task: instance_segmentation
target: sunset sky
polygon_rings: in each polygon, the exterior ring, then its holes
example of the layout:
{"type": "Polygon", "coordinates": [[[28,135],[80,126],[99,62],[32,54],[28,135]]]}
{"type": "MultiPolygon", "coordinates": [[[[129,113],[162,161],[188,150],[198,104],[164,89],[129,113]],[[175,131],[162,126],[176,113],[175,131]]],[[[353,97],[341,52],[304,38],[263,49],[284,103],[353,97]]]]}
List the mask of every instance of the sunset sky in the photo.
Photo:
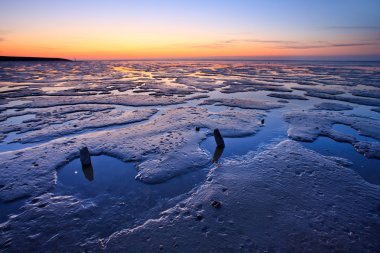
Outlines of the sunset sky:
{"type": "Polygon", "coordinates": [[[83,59],[188,58],[200,58],[227,57],[262,59],[341,59],[380,60],[380,0],[248,0],[129,0],[0,0],[0,55],[15,56],[28,56],[59,57],[83,59]]]}

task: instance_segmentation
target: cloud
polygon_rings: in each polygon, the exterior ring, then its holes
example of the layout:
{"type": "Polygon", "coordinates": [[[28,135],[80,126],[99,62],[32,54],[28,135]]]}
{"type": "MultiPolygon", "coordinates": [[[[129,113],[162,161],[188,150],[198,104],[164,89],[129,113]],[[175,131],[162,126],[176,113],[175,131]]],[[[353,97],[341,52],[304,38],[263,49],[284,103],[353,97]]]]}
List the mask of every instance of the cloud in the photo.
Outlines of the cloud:
{"type": "Polygon", "coordinates": [[[348,47],[363,46],[380,45],[380,41],[371,41],[367,42],[347,43],[338,43],[324,42],[304,43],[306,44],[300,43],[299,43],[292,45],[285,45],[281,46],[282,48],[291,49],[308,49],[327,48],[333,48],[348,47]]]}
{"type": "Polygon", "coordinates": [[[223,40],[211,43],[205,44],[182,44],[182,46],[186,46],[190,48],[214,48],[212,49],[222,48],[231,45],[243,43],[258,43],[277,44],[292,44],[297,43],[293,41],[279,40],[268,40],[248,39],[231,39],[229,40],[223,40]]]}
{"type": "Polygon", "coordinates": [[[242,43],[249,44],[264,44],[268,46],[268,47],[284,49],[306,49],[329,48],[350,47],[361,46],[380,45],[380,41],[379,40],[342,43],[323,41],[317,41],[305,42],[286,40],[272,40],[250,39],[233,39],[229,40],[225,40],[217,41],[212,43],[204,44],[187,44],[175,45],[190,48],[200,48],[219,49],[227,47],[231,45],[242,44],[242,43]]]}
{"type": "Polygon", "coordinates": [[[0,43],[6,41],[6,38],[3,36],[8,34],[11,33],[9,30],[2,29],[0,29],[0,43]]]}
{"type": "Polygon", "coordinates": [[[323,27],[323,29],[334,30],[347,30],[354,31],[352,30],[359,31],[380,31],[380,26],[374,25],[372,26],[331,26],[323,27]]]}

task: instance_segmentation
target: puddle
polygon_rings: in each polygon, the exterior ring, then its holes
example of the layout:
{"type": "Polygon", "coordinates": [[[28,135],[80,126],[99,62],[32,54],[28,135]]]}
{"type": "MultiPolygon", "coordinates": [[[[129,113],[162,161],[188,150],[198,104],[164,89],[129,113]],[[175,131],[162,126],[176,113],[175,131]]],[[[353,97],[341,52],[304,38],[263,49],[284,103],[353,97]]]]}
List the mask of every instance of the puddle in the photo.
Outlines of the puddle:
{"type": "Polygon", "coordinates": [[[92,168],[82,168],[79,158],[74,160],[58,170],[57,177],[57,184],[54,190],[54,194],[59,195],[73,195],[82,200],[86,199],[91,200],[94,204],[94,218],[88,217],[90,225],[100,236],[107,236],[118,230],[125,228],[129,228],[140,224],[149,218],[157,217],[160,212],[175,204],[194,188],[205,180],[208,172],[208,168],[190,173],[180,176],[161,184],[156,184],[152,185],[143,183],[135,179],[137,172],[134,163],[125,163],[115,158],[104,155],[92,157],[92,168]],[[177,199],[173,203],[168,200],[175,198],[177,199]]]}
{"type": "MultiPolygon", "coordinates": [[[[271,112],[265,119],[265,124],[257,134],[251,136],[239,138],[224,138],[226,147],[222,150],[217,150],[214,138],[215,137],[211,136],[201,143],[201,147],[215,156],[220,156],[220,161],[223,162],[223,159],[237,155],[243,155],[251,151],[259,152],[263,150],[268,146],[279,142],[287,138],[287,125],[282,119],[281,114],[284,109],[271,112]]],[[[374,159],[369,159],[360,154],[353,148],[351,144],[336,142],[326,137],[319,137],[317,140],[311,143],[307,143],[301,142],[306,148],[311,149],[323,155],[340,157],[348,159],[352,164],[351,169],[355,170],[360,176],[368,182],[373,184],[380,185],[380,160],[374,159]]],[[[339,124],[335,124],[333,129],[354,136],[359,140],[372,141],[377,141],[371,138],[359,135],[357,131],[345,125],[339,124]]]]}
{"type": "MultiPolygon", "coordinates": [[[[283,140],[287,138],[287,125],[282,119],[282,110],[277,110],[268,114],[265,120],[264,126],[260,129],[258,133],[250,136],[238,138],[224,138],[225,147],[221,156],[221,159],[237,155],[243,155],[251,151],[257,151],[261,150],[265,147],[274,143],[278,143],[283,140]]],[[[215,154],[216,148],[214,137],[212,135],[202,142],[200,146],[211,154],[215,154]]]]}
{"type": "Polygon", "coordinates": [[[376,142],[378,141],[373,138],[362,135],[359,134],[358,131],[349,126],[342,124],[334,124],[332,128],[333,130],[346,134],[353,136],[356,140],[360,141],[371,142],[376,142]]]}
{"type": "Polygon", "coordinates": [[[374,159],[369,159],[360,154],[353,148],[351,144],[337,142],[329,138],[325,137],[320,137],[312,143],[302,143],[305,147],[313,150],[323,155],[329,156],[333,156],[345,158],[354,164],[350,167],[355,171],[368,182],[373,184],[380,185],[380,160],[374,159]]]}

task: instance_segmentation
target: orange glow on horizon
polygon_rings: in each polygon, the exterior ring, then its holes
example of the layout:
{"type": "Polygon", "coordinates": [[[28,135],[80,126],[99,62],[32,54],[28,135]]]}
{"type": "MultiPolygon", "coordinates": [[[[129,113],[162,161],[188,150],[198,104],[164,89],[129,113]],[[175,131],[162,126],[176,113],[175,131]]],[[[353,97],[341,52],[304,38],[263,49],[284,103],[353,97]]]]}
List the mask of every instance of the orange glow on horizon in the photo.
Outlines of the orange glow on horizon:
{"type": "MultiPolygon", "coordinates": [[[[81,59],[85,60],[98,59],[142,59],[149,58],[153,59],[157,58],[196,58],[219,57],[265,57],[318,56],[331,55],[335,56],[354,55],[370,55],[374,51],[379,50],[379,46],[368,46],[364,48],[359,46],[343,47],[336,48],[332,47],[327,47],[304,49],[281,48],[275,45],[269,45],[265,43],[234,43],[230,45],[217,46],[213,47],[213,42],[181,43],[166,43],[160,42],[156,44],[146,44],[135,42],[133,44],[129,42],[123,43],[119,43],[115,41],[103,41],[94,39],[100,42],[88,41],[84,41],[67,45],[58,41],[49,42],[41,40],[31,40],[27,43],[7,41],[3,41],[0,55],[19,56],[54,57],[59,57],[71,59],[81,59]]],[[[17,41],[26,41],[19,38],[17,41]]]]}
{"type": "Polygon", "coordinates": [[[128,59],[234,57],[274,57],[367,56],[375,56],[380,59],[380,31],[378,10],[380,5],[377,1],[364,0],[354,4],[346,1],[273,1],[246,0],[226,1],[182,1],[166,0],[122,1],[118,0],[98,1],[53,1],[41,0],[37,1],[20,0],[16,1],[0,1],[0,55],[19,56],[59,57],[73,59],[128,59]]]}

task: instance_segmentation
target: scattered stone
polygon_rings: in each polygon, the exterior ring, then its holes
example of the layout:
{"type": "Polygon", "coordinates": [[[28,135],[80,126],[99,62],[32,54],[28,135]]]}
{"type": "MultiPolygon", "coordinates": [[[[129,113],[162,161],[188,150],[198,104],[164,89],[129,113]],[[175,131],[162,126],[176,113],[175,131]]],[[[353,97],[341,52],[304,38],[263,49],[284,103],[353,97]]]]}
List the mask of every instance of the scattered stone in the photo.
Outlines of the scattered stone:
{"type": "Polygon", "coordinates": [[[198,133],[200,131],[200,127],[196,127],[195,129],[198,133]]]}
{"type": "Polygon", "coordinates": [[[213,200],[211,204],[214,208],[219,209],[221,206],[221,202],[220,202],[216,200],[214,200],[214,202],[213,200]]]}

